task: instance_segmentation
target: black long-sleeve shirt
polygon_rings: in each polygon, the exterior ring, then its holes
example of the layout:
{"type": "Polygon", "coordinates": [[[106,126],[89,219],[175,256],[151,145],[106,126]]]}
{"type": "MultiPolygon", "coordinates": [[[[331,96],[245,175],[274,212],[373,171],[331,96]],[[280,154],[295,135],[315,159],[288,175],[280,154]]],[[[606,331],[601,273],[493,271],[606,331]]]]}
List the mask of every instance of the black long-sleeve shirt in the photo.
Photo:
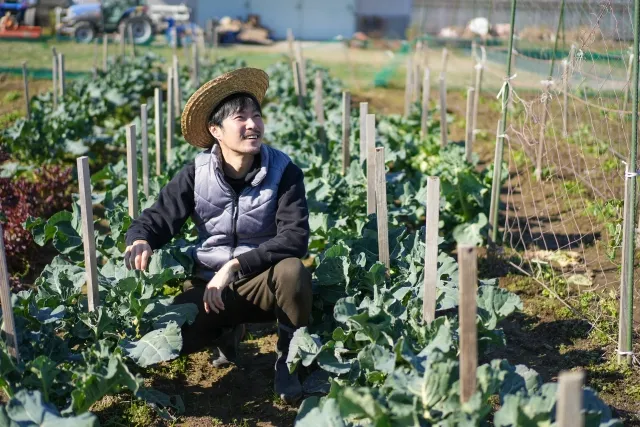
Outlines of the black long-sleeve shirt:
{"type": "MultiPolygon", "coordinates": [[[[277,235],[257,248],[236,256],[241,266],[240,277],[260,272],[288,257],[302,257],[307,253],[309,236],[308,211],[302,170],[291,161],[285,169],[278,188],[276,217],[277,235]]],[[[160,248],[171,240],[174,235],[178,233],[195,208],[194,190],[195,170],[195,162],[190,162],[161,190],[157,201],[149,208],[144,210],[138,219],[133,221],[126,234],[126,244],[130,245],[137,240],[146,240],[153,250],[160,248]]],[[[260,156],[257,155],[250,171],[245,178],[235,179],[225,175],[226,182],[239,194],[260,169],[260,156]]]]}

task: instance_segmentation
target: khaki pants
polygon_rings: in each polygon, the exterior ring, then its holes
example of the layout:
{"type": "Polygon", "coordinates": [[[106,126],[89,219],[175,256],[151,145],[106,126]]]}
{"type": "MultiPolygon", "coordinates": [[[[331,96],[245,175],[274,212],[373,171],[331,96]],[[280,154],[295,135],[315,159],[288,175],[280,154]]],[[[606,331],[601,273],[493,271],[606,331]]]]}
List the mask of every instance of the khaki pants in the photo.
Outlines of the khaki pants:
{"type": "Polygon", "coordinates": [[[287,258],[259,274],[235,281],[222,291],[222,298],[225,309],[216,314],[213,310],[207,314],[204,309],[203,298],[207,282],[197,279],[184,282],[184,292],[175,298],[175,303],[193,303],[197,305],[199,312],[193,325],[184,325],[182,329],[183,343],[183,355],[198,351],[210,345],[221,333],[223,328],[245,323],[259,323],[277,320],[280,324],[295,329],[308,324],[312,303],[311,275],[298,258],[287,258]]]}

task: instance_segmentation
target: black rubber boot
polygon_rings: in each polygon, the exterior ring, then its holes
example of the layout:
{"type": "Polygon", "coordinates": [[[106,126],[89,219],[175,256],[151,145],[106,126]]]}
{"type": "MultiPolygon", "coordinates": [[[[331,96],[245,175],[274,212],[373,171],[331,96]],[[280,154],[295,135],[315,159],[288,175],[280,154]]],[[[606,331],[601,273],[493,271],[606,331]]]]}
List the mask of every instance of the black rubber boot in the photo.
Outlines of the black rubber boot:
{"type": "Polygon", "coordinates": [[[286,403],[292,405],[297,403],[302,398],[303,390],[297,372],[290,374],[286,361],[288,356],[289,346],[295,329],[280,324],[278,329],[277,354],[277,358],[275,366],[275,374],[274,385],[275,393],[286,403]]]}
{"type": "Polygon", "coordinates": [[[245,333],[245,327],[243,323],[230,328],[225,328],[224,332],[216,341],[216,345],[219,355],[213,358],[212,362],[212,366],[216,368],[221,368],[236,362],[239,344],[245,333]]]}

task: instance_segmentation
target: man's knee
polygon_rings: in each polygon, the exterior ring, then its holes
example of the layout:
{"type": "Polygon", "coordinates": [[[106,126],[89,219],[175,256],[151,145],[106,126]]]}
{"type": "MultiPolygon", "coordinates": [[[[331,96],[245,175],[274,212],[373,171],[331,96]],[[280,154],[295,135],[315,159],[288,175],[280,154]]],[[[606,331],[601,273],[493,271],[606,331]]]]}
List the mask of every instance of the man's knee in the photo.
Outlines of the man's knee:
{"type": "Polygon", "coordinates": [[[277,263],[274,269],[274,274],[273,279],[276,284],[278,290],[280,294],[296,298],[310,299],[312,295],[311,282],[311,274],[298,258],[287,258],[277,263]]]}

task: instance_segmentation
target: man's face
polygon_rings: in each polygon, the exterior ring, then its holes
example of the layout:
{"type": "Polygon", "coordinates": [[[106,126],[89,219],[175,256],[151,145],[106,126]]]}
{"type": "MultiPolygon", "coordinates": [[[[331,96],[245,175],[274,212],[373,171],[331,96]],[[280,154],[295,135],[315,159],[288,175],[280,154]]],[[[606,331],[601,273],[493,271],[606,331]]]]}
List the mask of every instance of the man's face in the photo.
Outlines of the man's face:
{"type": "Polygon", "coordinates": [[[264,132],[264,125],[261,114],[254,107],[250,106],[242,110],[229,116],[223,120],[221,126],[210,126],[210,130],[213,136],[218,140],[222,147],[240,154],[259,154],[262,143],[262,139],[264,132]]]}

